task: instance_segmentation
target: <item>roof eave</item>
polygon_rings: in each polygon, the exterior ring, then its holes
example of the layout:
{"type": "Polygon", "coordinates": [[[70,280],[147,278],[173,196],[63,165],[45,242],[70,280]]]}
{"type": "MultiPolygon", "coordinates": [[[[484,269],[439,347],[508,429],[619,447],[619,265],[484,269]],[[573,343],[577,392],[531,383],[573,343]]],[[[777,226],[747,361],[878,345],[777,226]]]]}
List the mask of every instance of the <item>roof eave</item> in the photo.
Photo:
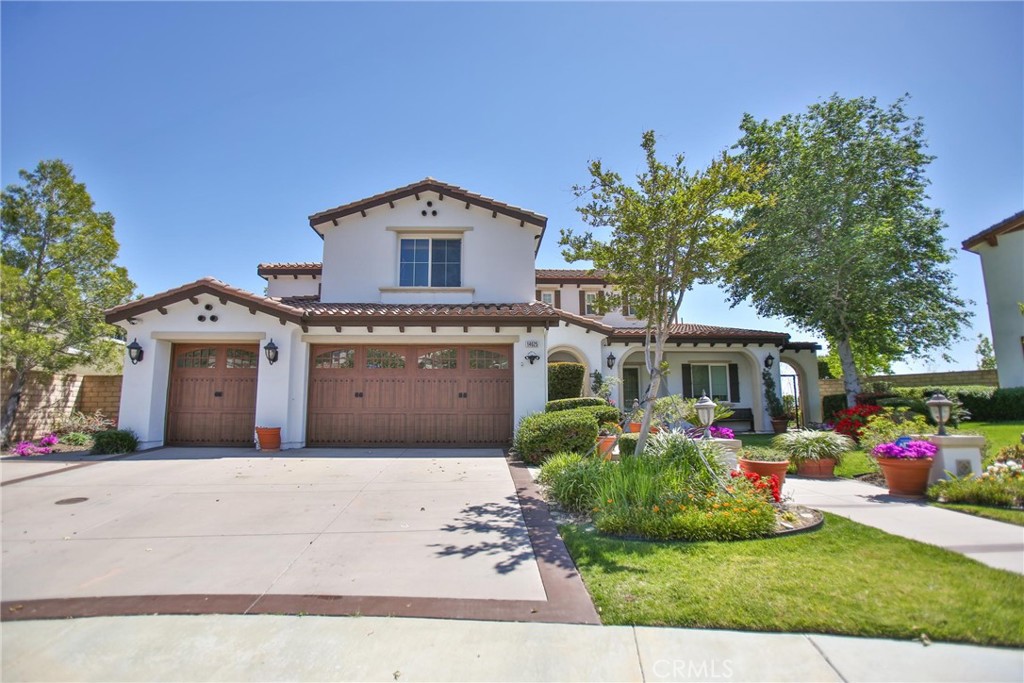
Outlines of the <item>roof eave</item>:
{"type": "Polygon", "coordinates": [[[253,312],[261,312],[279,319],[297,324],[302,324],[302,313],[296,309],[282,305],[277,305],[263,301],[255,300],[207,282],[200,281],[165,293],[143,298],[105,311],[104,320],[110,324],[125,321],[138,315],[160,309],[205,294],[215,296],[225,302],[229,301],[249,308],[253,312]]]}

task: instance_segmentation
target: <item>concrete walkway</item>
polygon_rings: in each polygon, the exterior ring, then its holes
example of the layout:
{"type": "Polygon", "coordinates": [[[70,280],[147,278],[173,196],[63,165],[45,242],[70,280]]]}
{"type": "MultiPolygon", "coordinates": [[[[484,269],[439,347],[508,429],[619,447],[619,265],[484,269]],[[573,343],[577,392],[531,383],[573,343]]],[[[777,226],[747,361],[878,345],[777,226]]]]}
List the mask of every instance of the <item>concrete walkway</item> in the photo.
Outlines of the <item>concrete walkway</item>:
{"type": "Polygon", "coordinates": [[[2,625],[3,681],[297,680],[408,681],[1009,681],[1024,681],[1024,651],[945,644],[922,645],[918,643],[817,635],[773,634],[641,627],[489,622],[377,617],[331,617],[208,615],[200,616],[146,616],[12,622],[2,625]]]}
{"type": "Polygon", "coordinates": [[[1009,524],[930,506],[923,501],[888,496],[887,490],[871,484],[845,479],[815,480],[787,476],[784,493],[793,497],[793,502],[836,514],[889,533],[955,551],[992,567],[1024,574],[1024,527],[1009,524]]]}

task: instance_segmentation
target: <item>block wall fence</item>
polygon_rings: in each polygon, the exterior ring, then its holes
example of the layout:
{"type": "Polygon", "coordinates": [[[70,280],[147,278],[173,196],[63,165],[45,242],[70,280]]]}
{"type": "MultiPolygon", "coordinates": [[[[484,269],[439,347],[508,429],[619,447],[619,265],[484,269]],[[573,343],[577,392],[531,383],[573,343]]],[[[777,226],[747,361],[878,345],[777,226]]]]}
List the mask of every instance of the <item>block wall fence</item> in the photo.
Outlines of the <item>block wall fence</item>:
{"type": "MultiPolygon", "coordinates": [[[[35,440],[51,432],[57,419],[68,415],[75,411],[91,414],[99,410],[108,418],[116,422],[118,417],[122,380],[121,375],[47,375],[40,373],[31,373],[23,391],[17,417],[11,431],[11,441],[35,440]]],[[[6,400],[10,386],[10,371],[5,370],[0,377],[0,400],[6,400]]]]}
{"type": "MultiPolygon", "coordinates": [[[[862,385],[873,382],[888,382],[895,386],[902,387],[919,387],[969,385],[999,387],[997,371],[993,370],[974,370],[949,372],[872,376],[861,379],[862,385]]],[[[843,394],[843,379],[818,379],[820,396],[843,394]]]]}

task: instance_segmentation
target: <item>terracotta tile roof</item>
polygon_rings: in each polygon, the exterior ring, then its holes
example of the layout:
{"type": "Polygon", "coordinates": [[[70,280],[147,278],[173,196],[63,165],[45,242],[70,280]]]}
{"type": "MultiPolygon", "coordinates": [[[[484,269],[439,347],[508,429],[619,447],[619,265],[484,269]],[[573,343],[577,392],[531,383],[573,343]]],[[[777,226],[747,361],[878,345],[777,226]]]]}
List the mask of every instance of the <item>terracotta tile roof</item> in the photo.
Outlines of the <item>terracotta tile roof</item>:
{"type": "Polygon", "coordinates": [[[265,279],[275,276],[299,275],[319,277],[322,273],[322,263],[318,262],[283,262],[281,263],[261,263],[258,265],[257,274],[265,279]]]}
{"type": "Polygon", "coordinates": [[[967,239],[962,242],[962,248],[969,251],[982,242],[986,242],[993,246],[997,246],[999,235],[1024,229],[1024,211],[1021,211],[981,232],[967,239]]]}
{"type": "Polygon", "coordinates": [[[458,186],[445,183],[428,177],[417,182],[363,199],[319,212],[309,216],[310,225],[316,230],[317,225],[356,213],[363,212],[369,209],[410,196],[427,192],[437,193],[441,198],[451,198],[505,215],[518,220],[545,228],[547,223],[545,216],[467,190],[458,186]]]}
{"type": "Polygon", "coordinates": [[[278,317],[283,320],[300,323],[304,312],[302,308],[294,307],[279,300],[261,296],[226,284],[212,277],[204,277],[194,282],[118,306],[105,311],[106,322],[111,323],[126,320],[146,312],[159,309],[178,302],[204,294],[215,295],[223,301],[231,301],[247,307],[254,311],[259,311],[278,317]]]}
{"type": "Polygon", "coordinates": [[[556,309],[540,302],[522,303],[423,304],[337,303],[320,302],[316,295],[281,298],[280,303],[305,310],[304,321],[311,325],[356,325],[373,324],[449,326],[456,325],[480,325],[526,323],[542,325],[557,324],[559,318],[556,309]]]}
{"type": "Polygon", "coordinates": [[[536,269],[535,279],[538,284],[551,284],[584,282],[606,284],[607,282],[607,272],[603,270],[585,269],[536,269]]]}
{"type": "MultiPolygon", "coordinates": [[[[679,323],[671,326],[668,341],[674,342],[721,343],[760,343],[778,345],[783,345],[789,343],[790,336],[786,333],[715,326],[689,323],[679,323]]],[[[618,327],[614,329],[610,336],[613,341],[626,341],[643,339],[646,329],[633,327],[629,328],[618,327]]]]}

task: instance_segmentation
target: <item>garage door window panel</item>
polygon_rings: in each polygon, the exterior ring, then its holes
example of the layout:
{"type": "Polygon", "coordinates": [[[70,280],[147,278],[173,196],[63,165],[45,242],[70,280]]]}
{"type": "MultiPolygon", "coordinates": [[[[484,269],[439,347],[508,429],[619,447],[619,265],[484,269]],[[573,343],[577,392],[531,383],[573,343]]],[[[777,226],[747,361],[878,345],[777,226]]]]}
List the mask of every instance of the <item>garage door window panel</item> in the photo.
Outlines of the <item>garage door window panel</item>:
{"type": "Polygon", "coordinates": [[[470,349],[469,354],[469,368],[475,370],[508,370],[508,355],[499,351],[484,349],[470,349]]]}
{"type": "Polygon", "coordinates": [[[337,349],[315,355],[314,366],[317,369],[353,369],[355,366],[355,349],[337,349]]]}
{"type": "Polygon", "coordinates": [[[366,365],[367,369],[404,369],[406,366],[406,357],[404,353],[394,350],[374,348],[368,348],[366,351],[366,365]]]}
{"type": "Polygon", "coordinates": [[[178,368],[215,368],[216,364],[217,348],[202,348],[185,352],[178,355],[176,364],[178,368]]]}
{"type": "Polygon", "coordinates": [[[417,360],[417,367],[421,370],[452,370],[457,369],[457,349],[453,348],[446,348],[444,349],[420,351],[417,360]]]}
{"type": "Polygon", "coordinates": [[[258,367],[258,353],[244,349],[230,348],[226,350],[226,369],[252,369],[258,367]]]}

